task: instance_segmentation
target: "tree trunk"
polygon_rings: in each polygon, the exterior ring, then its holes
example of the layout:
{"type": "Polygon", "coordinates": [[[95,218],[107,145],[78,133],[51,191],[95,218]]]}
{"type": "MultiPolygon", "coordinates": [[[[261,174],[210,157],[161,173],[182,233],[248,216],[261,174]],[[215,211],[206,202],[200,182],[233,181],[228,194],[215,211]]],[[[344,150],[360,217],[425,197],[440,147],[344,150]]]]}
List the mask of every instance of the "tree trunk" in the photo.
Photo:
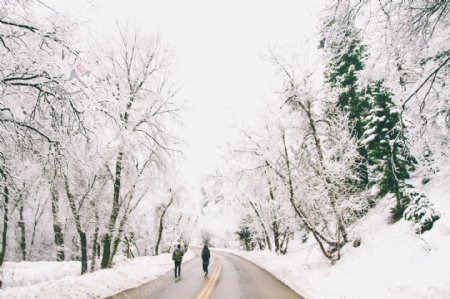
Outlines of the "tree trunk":
{"type": "MultiPolygon", "coordinates": [[[[274,242],[275,247],[275,251],[278,255],[280,252],[280,236],[279,227],[280,227],[279,223],[276,219],[277,215],[275,208],[273,211],[274,212],[273,217],[275,218],[273,222],[272,223],[272,227],[274,242]]],[[[271,201],[275,201],[275,197],[274,192],[273,192],[271,183],[269,178],[267,178],[269,187],[269,197],[271,201]]]]}
{"type": "Polygon", "coordinates": [[[329,259],[334,263],[334,258],[325,248],[323,242],[328,243],[326,244],[332,245],[336,243],[329,240],[321,234],[311,225],[307,219],[306,215],[295,203],[294,189],[292,179],[289,157],[286,144],[285,138],[285,134],[283,132],[282,138],[284,149],[288,177],[289,195],[290,202],[293,207],[295,212],[299,217],[307,228],[313,235],[313,236],[318,243],[321,250],[325,257],[329,259]]]}
{"type": "MultiPolygon", "coordinates": [[[[174,196],[172,195],[170,200],[168,204],[165,206],[164,207],[160,217],[158,233],[158,237],[155,248],[155,255],[158,255],[160,242],[162,238],[163,228],[164,230],[164,225],[163,223],[165,215],[168,209],[173,202],[174,200],[174,196]]],[[[180,219],[178,220],[181,220],[181,216],[180,219]]],[[[170,192],[172,192],[171,189],[170,192]]]]}
{"type": "Polygon", "coordinates": [[[102,241],[103,243],[103,254],[101,264],[101,268],[103,269],[111,266],[110,262],[111,260],[111,241],[115,226],[118,216],[120,206],[119,205],[119,200],[121,185],[121,178],[122,166],[123,152],[119,152],[116,160],[116,164],[114,185],[113,196],[112,209],[109,221],[108,230],[104,237],[102,241]]]}
{"type": "Polygon", "coordinates": [[[273,221],[272,226],[273,235],[275,248],[275,251],[278,255],[280,252],[280,240],[279,225],[277,221],[273,221]]]}
{"type": "Polygon", "coordinates": [[[159,253],[159,247],[162,236],[163,231],[164,227],[163,222],[163,217],[161,217],[160,220],[158,232],[158,236],[157,241],[155,247],[155,255],[158,255],[159,253]]]}
{"type": "Polygon", "coordinates": [[[81,274],[85,274],[87,271],[87,244],[86,235],[81,226],[80,216],[76,206],[74,197],[70,190],[67,176],[65,174],[64,176],[64,184],[69,203],[69,205],[73,215],[77,231],[79,235],[81,248],[81,274]]]}
{"type": "MultiPolygon", "coordinates": [[[[26,246],[26,232],[24,218],[24,208],[22,200],[22,198],[20,198],[19,217],[18,225],[20,232],[20,240],[19,245],[22,256],[22,260],[26,262],[27,257],[26,246]]],[[[19,196],[22,197],[22,196],[23,195],[19,196]]]]}
{"type": "Polygon", "coordinates": [[[60,223],[58,218],[59,206],[59,196],[58,192],[56,188],[52,182],[51,191],[52,207],[53,225],[54,237],[56,248],[56,253],[57,261],[65,261],[64,244],[64,235],[62,231],[62,227],[60,223]]]}
{"type": "Polygon", "coordinates": [[[45,206],[47,201],[45,201],[41,206],[41,201],[39,201],[37,209],[36,209],[34,218],[33,223],[33,227],[31,236],[31,240],[28,254],[28,258],[31,258],[32,256],[32,252],[34,244],[37,226],[44,212],[44,207],[42,206],[45,206]]]}
{"type": "Polygon", "coordinates": [[[109,265],[109,259],[111,252],[110,253],[111,247],[111,237],[107,234],[105,234],[102,239],[103,249],[103,253],[102,258],[101,265],[100,265],[102,269],[107,268],[109,265]],[[107,259],[105,262],[105,258],[107,259]]]}
{"type": "Polygon", "coordinates": [[[272,251],[272,246],[267,230],[262,218],[259,213],[255,205],[249,200],[248,201],[250,205],[253,209],[256,215],[260,221],[265,237],[264,235],[264,239],[267,245],[269,250],[272,251]]]}
{"type": "Polygon", "coordinates": [[[91,267],[90,271],[93,272],[95,271],[96,263],[97,250],[99,249],[96,247],[100,245],[98,245],[99,225],[99,218],[97,210],[95,210],[95,226],[93,238],[92,243],[92,248],[91,255],[92,253],[91,267]]]}
{"type": "MultiPolygon", "coordinates": [[[[305,105],[299,101],[299,105],[306,114],[308,118],[310,128],[312,132],[312,136],[313,136],[316,149],[319,158],[320,170],[320,174],[325,171],[324,158],[323,152],[319,136],[318,135],[316,125],[316,121],[313,116],[311,110],[311,103],[308,101],[305,105]]],[[[337,211],[336,206],[334,195],[329,192],[328,187],[327,189],[328,195],[333,212],[335,214],[338,230],[339,231],[338,236],[342,235],[344,243],[348,242],[347,237],[347,233],[345,228],[342,223],[341,218],[337,211]]],[[[339,250],[341,246],[340,237],[338,237],[335,243],[339,254],[339,250]]],[[[326,184],[330,185],[331,183],[329,179],[325,178],[326,184]]],[[[283,133],[283,140],[285,143],[285,137],[283,133]]],[[[285,151],[287,155],[287,150],[285,150],[285,151]]]]}
{"type": "Polygon", "coordinates": [[[259,240],[258,239],[258,244],[259,248],[261,251],[265,249],[265,243],[264,243],[259,240]]]}
{"type": "Polygon", "coordinates": [[[392,176],[394,179],[394,193],[396,200],[396,208],[397,210],[401,210],[405,207],[402,207],[401,197],[400,190],[399,182],[396,175],[395,162],[394,158],[395,158],[394,151],[396,150],[392,147],[390,147],[390,151],[389,153],[390,159],[387,160],[387,164],[386,166],[392,174],[392,176]]]}
{"type": "Polygon", "coordinates": [[[124,230],[125,224],[127,221],[127,220],[129,213],[129,208],[127,207],[121,220],[119,224],[118,232],[115,238],[113,243],[112,250],[110,257],[109,264],[112,265],[113,259],[117,251],[119,245],[122,240],[122,235],[124,230]]]}
{"type": "Polygon", "coordinates": [[[9,214],[8,216],[9,211],[8,207],[9,201],[9,190],[7,186],[5,186],[4,189],[4,202],[3,206],[4,210],[3,224],[2,239],[2,243],[0,255],[0,266],[4,265],[3,264],[6,252],[7,244],[7,234],[8,228],[9,214]]]}
{"type": "Polygon", "coordinates": [[[79,232],[81,247],[81,264],[82,262],[81,274],[85,274],[87,271],[87,241],[85,232],[84,232],[80,230],[79,232]]]}
{"type": "Polygon", "coordinates": [[[289,242],[289,227],[287,227],[283,235],[283,237],[280,246],[280,253],[284,255],[287,251],[289,242]]]}
{"type": "MultiPolygon", "coordinates": [[[[311,106],[310,102],[307,102],[307,109],[303,105],[301,106],[304,110],[307,115],[314,140],[316,149],[319,159],[321,170],[323,172],[325,171],[324,158],[323,151],[321,145],[320,139],[318,136],[316,126],[316,122],[312,114],[311,110],[311,106]]],[[[337,211],[336,206],[334,195],[329,192],[327,187],[327,191],[331,206],[336,218],[337,224],[338,229],[343,238],[345,244],[347,241],[347,233],[345,228],[342,224],[341,218],[337,211]]],[[[340,237],[336,241],[338,250],[339,252],[340,244],[340,237]]],[[[331,183],[329,179],[325,178],[326,184],[330,185],[331,183]]]]}

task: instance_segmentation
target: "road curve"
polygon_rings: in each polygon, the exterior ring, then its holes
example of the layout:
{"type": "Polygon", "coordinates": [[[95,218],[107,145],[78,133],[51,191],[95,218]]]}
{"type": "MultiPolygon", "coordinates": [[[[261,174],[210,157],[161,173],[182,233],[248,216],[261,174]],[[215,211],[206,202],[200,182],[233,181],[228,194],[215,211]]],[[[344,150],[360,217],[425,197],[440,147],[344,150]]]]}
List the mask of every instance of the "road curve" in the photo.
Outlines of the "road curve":
{"type": "Polygon", "coordinates": [[[279,298],[286,299],[293,298],[304,299],[269,273],[244,259],[235,255],[218,251],[213,251],[210,265],[209,266],[209,276],[204,279],[200,257],[196,257],[191,261],[182,264],[181,271],[181,280],[175,281],[173,271],[155,280],[136,288],[124,291],[107,299],[164,299],[183,298],[206,299],[266,299],[279,298]]]}

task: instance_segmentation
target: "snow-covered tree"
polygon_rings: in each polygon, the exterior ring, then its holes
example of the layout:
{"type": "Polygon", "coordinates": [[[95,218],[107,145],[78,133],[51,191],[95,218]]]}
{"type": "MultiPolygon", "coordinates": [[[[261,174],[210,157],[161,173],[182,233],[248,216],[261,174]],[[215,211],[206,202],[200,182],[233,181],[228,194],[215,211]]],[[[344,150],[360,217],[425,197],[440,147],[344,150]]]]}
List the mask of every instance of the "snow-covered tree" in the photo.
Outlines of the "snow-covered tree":
{"type": "MultiPolygon", "coordinates": [[[[331,115],[338,109],[345,112],[352,124],[350,128],[351,134],[359,140],[363,135],[365,122],[365,118],[369,105],[365,97],[361,95],[358,81],[359,79],[359,73],[364,67],[364,62],[366,54],[366,47],[362,44],[359,31],[351,24],[339,24],[331,23],[325,25],[322,33],[323,37],[320,46],[326,53],[328,57],[328,61],[325,72],[325,78],[337,98],[330,101],[328,110],[331,115]]],[[[359,183],[363,189],[369,182],[366,160],[367,156],[366,148],[362,146],[357,148],[361,159],[358,164],[360,176],[359,183]]]]}
{"type": "MultiPolygon", "coordinates": [[[[110,266],[116,252],[121,250],[122,241],[128,255],[132,256],[132,247],[146,231],[141,225],[134,231],[130,229],[129,222],[137,208],[145,206],[150,215],[154,215],[157,208],[152,202],[152,190],[162,180],[164,170],[173,157],[172,153],[178,153],[178,140],[173,133],[179,122],[178,113],[180,106],[175,100],[175,94],[170,77],[170,53],[157,38],[145,37],[143,33],[118,26],[119,30],[106,42],[97,39],[91,43],[93,47],[79,52],[74,45],[77,37],[75,22],[38,1],[18,1],[2,1],[0,8],[0,46],[2,53],[0,61],[0,181],[2,208],[2,245],[0,253],[1,258],[38,260],[43,259],[80,260],[82,273],[87,272],[87,260],[91,258],[91,272],[97,268],[97,258],[103,252],[103,266],[110,266]]],[[[176,212],[167,217],[167,223],[180,220],[182,225],[190,227],[192,221],[176,212]]]]}
{"type": "Polygon", "coordinates": [[[407,129],[401,126],[400,113],[393,102],[393,94],[385,88],[383,80],[379,80],[370,84],[364,92],[365,97],[370,106],[366,120],[365,130],[361,144],[366,148],[367,154],[367,160],[369,164],[371,185],[375,185],[379,190],[379,194],[383,196],[389,193],[394,194],[396,199],[396,206],[394,209],[394,216],[399,214],[399,219],[410,199],[402,198],[402,190],[406,180],[410,178],[410,174],[415,168],[416,160],[411,155],[408,149],[406,137],[403,132],[407,129]]]}
{"type": "Polygon", "coordinates": [[[364,63],[366,48],[363,44],[359,36],[359,32],[350,23],[345,27],[331,32],[334,34],[339,33],[339,37],[333,36],[333,38],[327,36],[329,27],[325,25],[324,34],[320,47],[324,49],[329,57],[325,72],[326,81],[335,91],[337,95],[336,107],[348,113],[349,119],[354,122],[354,129],[353,134],[359,138],[363,132],[363,125],[361,118],[367,108],[367,103],[360,95],[358,81],[359,77],[358,73],[364,68],[364,63]]]}
{"type": "Polygon", "coordinates": [[[428,230],[432,229],[434,222],[440,218],[440,214],[435,210],[434,211],[433,205],[427,197],[421,192],[415,189],[410,186],[410,188],[406,189],[404,196],[408,197],[411,201],[411,202],[404,212],[403,216],[406,220],[415,222],[415,229],[417,234],[421,234],[428,230]]]}
{"type": "Polygon", "coordinates": [[[105,84],[103,94],[107,103],[112,103],[105,109],[107,114],[111,116],[115,123],[111,133],[114,139],[116,155],[113,163],[108,163],[113,178],[111,207],[107,229],[102,239],[103,247],[103,252],[101,268],[110,267],[119,242],[121,241],[123,230],[131,211],[135,209],[141,200],[147,195],[141,188],[145,188],[145,180],[150,177],[151,170],[155,167],[164,168],[167,157],[172,153],[177,152],[176,145],[176,140],[167,127],[174,124],[181,106],[174,101],[175,91],[170,81],[170,54],[163,44],[157,39],[140,34],[138,30],[118,25],[118,33],[103,44],[103,48],[97,57],[97,65],[100,71],[99,76],[105,84]]]}
{"type": "Polygon", "coordinates": [[[345,0],[341,1],[328,1],[324,16],[324,23],[328,25],[327,37],[339,40],[341,29],[349,24],[359,29],[364,37],[363,43],[367,45],[368,53],[364,70],[361,74],[364,83],[361,87],[366,88],[368,82],[383,78],[387,87],[395,96],[394,102],[400,110],[400,115],[403,120],[414,119],[420,120],[410,124],[407,137],[416,140],[411,150],[417,159],[421,159],[424,148],[428,147],[436,158],[434,168],[438,170],[442,160],[446,160],[449,155],[448,148],[449,124],[448,110],[449,88],[448,90],[450,56],[448,39],[450,27],[449,17],[450,7],[446,1],[419,1],[421,2],[395,0],[369,1],[345,0]]]}
{"type": "MultiPolygon", "coordinates": [[[[282,64],[278,64],[285,76],[284,104],[276,103],[261,118],[257,126],[249,129],[241,129],[242,138],[228,149],[227,164],[230,169],[224,177],[231,180],[234,192],[226,197],[234,198],[244,209],[239,230],[240,240],[244,247],[253,247],[253,244],[283,253],[292,235],[296,234],[303,239],[305,230],[313,236],[325,257],[334,262],[340,258],[340,250],[348,241],[350,237],[346,229],[368,209],[367,202],[361,199],[367,194],[355,189],[355,184],[359,179],[355,171],[358,159],[356,140],[352,137],[348,127],[349,123],[340,112],[331,117],[322,109],[324,101],[319,93],[311,90],[307,78],[297,78],[282,64]]],[[[274,61],[281,63],[281,59],[274,57],[274,61]]]]}
{"type": "Polygon", "coordinates": [[[449,12],[448,6],[439,1],[426,1],[416,6],[408,2],[396,1],[354,1],[350,0],[327,4],[323,32],[324,38],[322,45],[328,53],[331,61],[327,66],[327,81],[338,94],[338,108],[342,98],[352,91],[353,99],[357,99],[356,105],[348,105],[340,109],[347,109],[350,118],[355,124],[355,135],[360,141],[359,152],[368,166],[367,183],[379,191],[378,195],[395,194],[396,204],[392,211],[393,220],[400,219],[405,208],[412,199],[407,196],[410,187],[406,182],[417,164],[412,152],[421,159],[424,149],[428,149],[428,158],[430,154],[429,142],[434,143],[436,150],[445,156],[440,143],[446,138],[423,138],[423,132],[428,129],[428,119],[434,119],[432,126],[443,126],[434,120],[445,113],[428,110],[427,98],[440,96],[445,90],[442,78],[446,76],[445,67],[447,63],[446,48],[441,45],[434,50],[426,50],[437,40],[442,40],[442,34],[449,30],[442,16],[449,12]],[[411,101],[415,101],[423,95],[420,106],[420,112],[411,106],[411,101]],[[432,61],[437,62],[430,76],[427,73],[425,65],[432,65],[432,61]],[[408,141],[409,138],[418,138],[418,134],[422,142],[416,142],[413,147],[408,141]],[[409,123],[408,119],[418,118],[422,119],[421,123],[409,123]],[[369,13],[374,18],[365,18],[365,14],[369,13]],[[343,89],[339,82],[347,82],[343,89]],[[360,33],[365,33],[362,41],[360,33]],[[360,46],[363,42],[366,46],[360,46]]]}
{"type": "MultiPolygon", "coordinates": [[[[0,61],[1,74],[0,81],[2,91],[0,99],[0,121],[2,125],[0,131],[2,141],[0,149],[1,157],[0,167],[8,177],[10,186],[30,186],[29,182],[22,182],[19,173],[24,173],[21,163],[12,164],[18,151],[22,157],[33,156],[28,160],[43,165],[51,160],[60,149],[62,132],[83,133],[84,129],[82,107],[85,102],[83,98],[70,97],[68,90],[70,84],[66,74],[73,62],[77,59],[78,55],[72,48],[70,41],[74,26],[58,15],[39,17],[30,12],[38,6],[42,9],[42,5],[34,1],[4,1],[0,9],[0,22],[2,55],[0,61]]],[[[61,226],[57,220],[54,224],[55,232],[55,241],[57,248],[63,248],[63,238],[61,226]]],[[[16,187],[13,197],[20,198],[21,203],[27,200],[24,196],[25,192],[16,187]]],[[[59,260],[65,259],[63,250],[57,249],[57,256],[59,260]]]]}

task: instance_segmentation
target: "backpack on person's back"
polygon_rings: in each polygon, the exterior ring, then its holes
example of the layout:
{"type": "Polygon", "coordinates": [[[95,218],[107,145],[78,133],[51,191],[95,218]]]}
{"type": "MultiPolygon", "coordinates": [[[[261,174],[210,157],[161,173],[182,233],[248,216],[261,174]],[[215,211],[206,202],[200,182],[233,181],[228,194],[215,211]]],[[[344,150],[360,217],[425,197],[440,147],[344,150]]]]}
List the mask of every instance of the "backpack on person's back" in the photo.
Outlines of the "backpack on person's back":
{"type": "Polygon", "coordinates": [[[181,261],[183,257],[184,252],[180,248],[176,248],[173,253],[173,257],[172,257],[174,261],[181,261]]]}
{"type": "Polygon", "coordinates": [[[181,247],[179,243],[174,250],[172,254],[172,259],[175,263],[175,275],[176,281],[179,281],[180,278],[181,280],[181,264],[184,253],[183,249],[181,247]]]}

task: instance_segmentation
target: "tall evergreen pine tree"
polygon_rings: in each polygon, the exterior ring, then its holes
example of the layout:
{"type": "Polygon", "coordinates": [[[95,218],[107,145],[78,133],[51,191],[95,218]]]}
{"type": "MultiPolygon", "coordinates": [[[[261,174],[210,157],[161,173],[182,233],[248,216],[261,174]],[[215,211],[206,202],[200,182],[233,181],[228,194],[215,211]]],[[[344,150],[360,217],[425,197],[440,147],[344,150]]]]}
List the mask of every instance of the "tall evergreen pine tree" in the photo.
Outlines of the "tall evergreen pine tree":
{"type": "MultiPolygon", "coordinates": [[[[353,126],[351,133],[359,140],[362,138],[364,131],[364,118],[369,108],[369,104],[365,97],[363,97],[359,91],[358,84],[358,72],[364,68],[364,63],[366,47],[362,43],[355,28],[349,26],[342,34],[343,38],[337,41],[335,40],[329,42],[325,39],[321,41],[320,47],[331,54],[331,61],[327,64],[325,73],[326,81],[337,92],[338,96],[336,107],[342,111],[346,112],[353,126]]],[[[361,182],[361,188],[367,186],[369,180],[367,166],[365,162],[367,155],[365,147],[359,147],[358,151],[361,158],[358,171],[361,182]]]]}
{"type": "Polygon", "coordinates": [[[364,92],[364,96],[371,106],[368,115],[365,119],[366,123],[364,127],[363,139],[361,143],[366,149],[369,168],[370,185],[377,184],[379,187],[381,196],[391,193],[395,195],[397,202],[396,209],[399,209],[399,214],[403,212],[409,199],[403,195],[403,189],[406,180],[410,178],[409,173],[414,170],[416,161],[409,153],[405,144],[406,140],[403,134],[403,128],[400,127],[400,114],[392,100],[392,93],[383,86],[383,80],[379,80],[369,84],[364,92]]]}

